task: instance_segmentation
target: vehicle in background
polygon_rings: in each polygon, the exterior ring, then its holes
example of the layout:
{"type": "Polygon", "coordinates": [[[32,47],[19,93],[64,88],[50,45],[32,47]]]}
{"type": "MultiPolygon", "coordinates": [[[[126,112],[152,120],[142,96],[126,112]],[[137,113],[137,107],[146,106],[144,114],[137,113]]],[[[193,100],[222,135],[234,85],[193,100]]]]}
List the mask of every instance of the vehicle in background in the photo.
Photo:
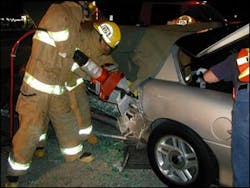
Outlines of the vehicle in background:
{"type": "Polygon", "coordinates": [[[213,7],[208,4],[207,1],[169,1],[165,2],[159,1],[147,1],[143,2],[142,7],[140,13],[139,21],[140,25],[144,26],[151,25],[158,25],[167,24],[173,20],[177,19],[183,15],[187,15],[191,17],[196,21],[194,22],[213,22],[218,24],[221,25],[225,24],[225,21],[222,15],[213,7]]]}
{"type": "Polygon", "coordinates": [[[206,1],[177,1],[179,0],[171,1],[153,1],[148,0],[144,1],[138,1],[134,2],[130,1],[118,2],[111,2],[114,4],[114,8],[109,8],[109,4],[106,4],[105,1],[101,2],[100,3],[103,13],[108,18],[111,14],[115,22],[121,25],[135,25],[139,26],[160,25],[164,25],[171,21],[180,17],[184,15],[188,15],[195,19],[196,22],[209,22],[209,23],[213,22],[220,26],[225,24],[225,20],[223,16],[213,7],[206,1]],[[129,16],[128,12],[129,9],[129,16]]]}

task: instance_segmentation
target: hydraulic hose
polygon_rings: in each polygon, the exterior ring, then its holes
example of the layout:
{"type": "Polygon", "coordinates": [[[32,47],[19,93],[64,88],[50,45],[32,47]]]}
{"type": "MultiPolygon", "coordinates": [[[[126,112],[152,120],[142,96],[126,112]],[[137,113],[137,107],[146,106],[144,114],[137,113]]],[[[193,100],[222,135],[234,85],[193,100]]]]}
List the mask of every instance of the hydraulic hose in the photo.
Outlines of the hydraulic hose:
{"type": "Polygon", "coordinates": [[[44,31],[47,32],[47,30],[43,28],[41,28],[35,27],[35,28],[29,31],[24,34],[16,41],[12,47],[10,57],[10,90],[9,107],[9,114],[10,122],[9,120],[10,135],[9,135],[11,140],[14,134],[14,111],[13,107],[14,87],[14,59],[16,56],[17,47],[19,46],[20,42],[26,38],[27,37],[33,34],[38,30],[44,31]]]}
{"type": "Polygon", "coordinates": [[[12,47],[10,57],[10,90],[9,107],[9,128],[10,130],[9,135],[11,140],[14,134],[14,111],[13,106],[14,88],[14,59],[16,56],[17,47],[19,46],[20,42],[30,35],[34,33],[37,30],[35,29],[27,32],[23,35],[16,41],[12,47]]]}

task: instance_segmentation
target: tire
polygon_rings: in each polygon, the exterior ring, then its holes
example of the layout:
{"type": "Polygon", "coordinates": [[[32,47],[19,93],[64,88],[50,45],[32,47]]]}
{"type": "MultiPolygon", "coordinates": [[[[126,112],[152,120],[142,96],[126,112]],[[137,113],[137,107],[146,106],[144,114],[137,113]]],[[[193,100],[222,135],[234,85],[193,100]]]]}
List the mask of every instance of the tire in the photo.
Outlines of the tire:
{"type": "Polygon", "coordinates": [[[183,125],[176,122],[168,121],[162,123],[153,129],[148,141],[148,149],[147,147],[149,161],[152,168],[154,172],[162,182],[163,182],[169,187],[208,187],[212,185],[217,185],[218,171],[218,167],[216,159],[212,152],[208,147],[204,141],[195,132],[183,125]]]}

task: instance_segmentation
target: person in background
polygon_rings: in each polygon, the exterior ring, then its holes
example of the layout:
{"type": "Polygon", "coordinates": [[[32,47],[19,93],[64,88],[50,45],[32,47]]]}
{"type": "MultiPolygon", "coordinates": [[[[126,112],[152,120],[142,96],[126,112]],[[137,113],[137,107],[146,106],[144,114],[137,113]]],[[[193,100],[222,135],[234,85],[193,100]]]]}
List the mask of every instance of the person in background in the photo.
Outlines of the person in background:
{"type": "Polygon", "coordinates": [[[249,187],[249,48],[243,48],[237,53],[232,54],[219,64],[215,65],[208,70],[203,73],[203,79],[208,83],[213,83],[217,82],[221,80],[228,81],[232,81],[234,86],[233,93],[234,104],[232,111],[232,156],[233,178],[233,187],[249,187]]]}
{"type": "MultiPolygon", "coordinates": [[[[107,70],[111,71],[118,70],[118,65],[115,61],[110,54],[117,46],[118,43],[121,39],[121,34],[119,26],[115,23],[110,21],[101,21],[99,22],[94,22],[90,28],[88,22],[86,27],[86,25],[82,24],[83,31],[81,47],[81,51],[93,61],[97,63],[100,67],[104,66],[107,70]],[[106,33],[110,28],[111,32],[106,33]]],[[[78,124],[80,130],[85,128],[91,125],[91,120],[89,102],[88,97],[85,91],[86,87],[83,80],[89,80],[88,75],[81,71],[75,71],[70,74],[67,82],[67,86],[71,103],[72,108],[76,115],[77,120],[78,124]]],[[[86,138],[90,144],[97,144],[97,139],[95,135],[91,134],[86,137],[86,138]]]]}
{"type": "MultiPolygon", "coordinates": [[[[17,187],[19,176],[26,174],[31,165],[33,155],[40,141],[45,138],[44,131],[47,131],[50,121],[55,131],[59,146],[66,162],[77,160],[84,162],[91,162],[94,158],[91,153],[83,150],[82,139],[92,132],[92,124],[86,124],[80,129],[69,95],[69,84],[72,73],[78,76],[79,68],[73,68],[76,63],[73,58],[78,48],[86,50],[86,54],[93,55],[95,51],[101,54],[107,54],[111,47],[115,48],[120,41],[121,36],[119,28],[115,23],[109,22],[96,24],[96,30],[92,30],[88,36],[84,35],[81,25],[84,19],[83,8],[80,3],[69,1],[65,1],[60,3],[53,3],[49,8],[41,20],[37,30],[33,37],[31,53],[30,57],[26,66],[22,84],[18,98],[16,108],[19,118],[19,127],[12,140],[12,149],[9,154],[6,181],[6,187],[17,187]],[[101,30],[104,26],[109,35],[101,30]],[[115,39],[111,37],[115,35],[115,39]],[[92,43],[87,43],[88,40],[92,43]]],[[[81,85],[83,78],[77,78],[77,85],[81,85]]]]}

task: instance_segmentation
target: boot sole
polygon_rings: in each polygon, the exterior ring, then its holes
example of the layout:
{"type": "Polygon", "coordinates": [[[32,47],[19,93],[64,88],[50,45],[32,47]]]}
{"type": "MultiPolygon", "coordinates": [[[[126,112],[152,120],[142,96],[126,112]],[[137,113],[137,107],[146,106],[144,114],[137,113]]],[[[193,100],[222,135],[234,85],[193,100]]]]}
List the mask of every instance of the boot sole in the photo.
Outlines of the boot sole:
{"type": "Polygon", "coordinates": [[[94,159],[95,158],[91,155],[92,156],[82,157],[84,158],[80,158],[78,159],[82,162],[89,163],[93,161],[94,159]]]}

